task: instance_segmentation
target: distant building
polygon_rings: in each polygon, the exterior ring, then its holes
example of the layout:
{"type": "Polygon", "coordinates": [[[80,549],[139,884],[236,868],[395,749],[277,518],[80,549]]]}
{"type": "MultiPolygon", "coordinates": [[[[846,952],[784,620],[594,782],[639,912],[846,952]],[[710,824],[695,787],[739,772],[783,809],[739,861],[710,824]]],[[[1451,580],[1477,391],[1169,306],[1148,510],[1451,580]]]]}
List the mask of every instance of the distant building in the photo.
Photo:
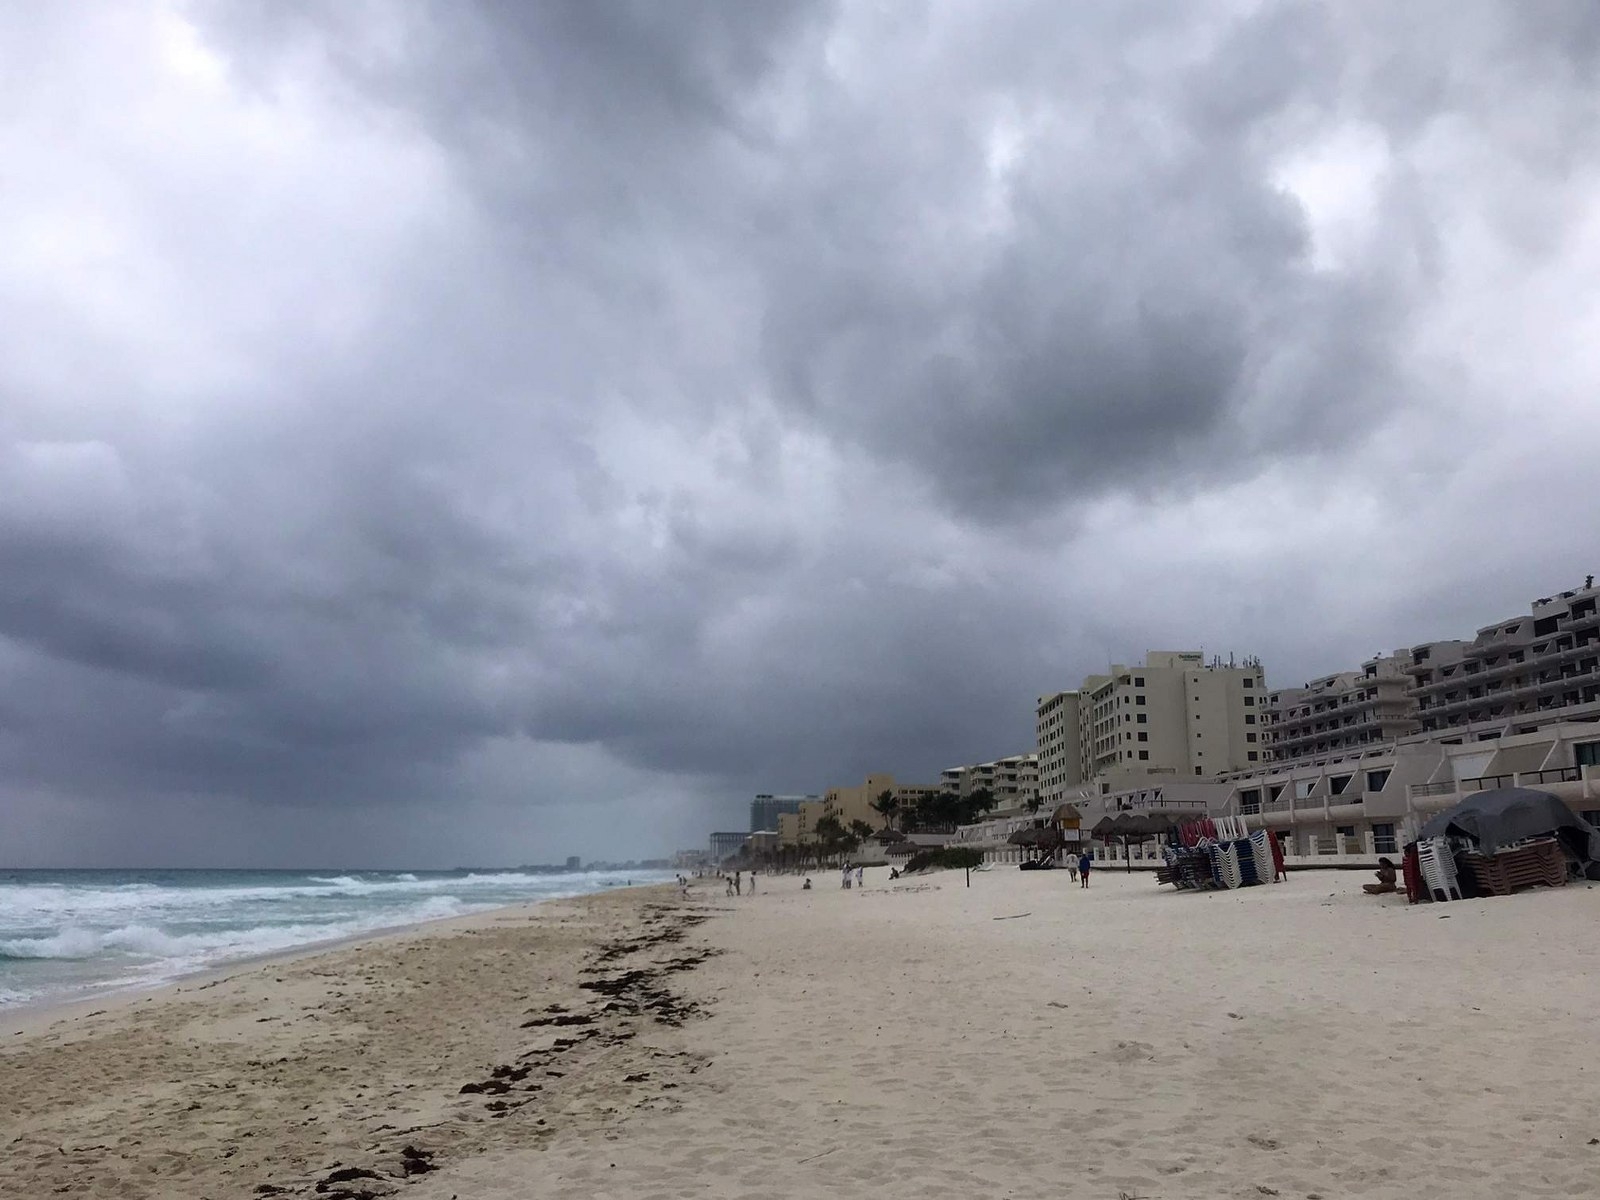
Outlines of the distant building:
{"type": "Polygon", "coordinates": [[[785,795],[757,794],[750,804],[750,832],[777,829],[779,815],[787,813],[796,814],[802,802],[820,800],[819,796],[813,794],[799,795],[785,795]]]}
{"type": "Polygon", "coordinates": [[[1312,758],[1333,752],[1395,741],[1421,730],[1416,697],[1411,695],[1410,655],[1397,655],[1371,658],[1356,670],[1337,673],[1311,681],[1302,688],[1278,689],[1269,694],[1263,720],[1264,761],[1285,762],[1312,758]]]}
{"type": "Polygon", "coordinates": [[[712,832],[709,841],[709,855],[713,864],[719,863],[728,858],[736,856],[740,851],[749,835],[744,831],[712,832]]]}
{"type": "Polygon", "coordinates": [[[779,813],[778,822],[779,842],[781,846],[796,846],[808,844],[813,840],[816,821],[823,815],[824,800],[803,800],[795,813],[779,813]]]}
{"type": "Polygon", "coordinates": [[[581,860],[580,856],[568,856],[565,863],[565,869],[569,871],[579,871],[581,868],[581,860]]]}
{"type": "Polygon", "coordinates": [[[671,865],[674,869],[685,871],[700,869],[707,865],[708,859],[707,851],[694,849],[692,850],[679,850],[674,854],[671,865]]]}
{"type": "Polygon", "coordinates": [[[935,793],[940,789],[929,785],[899,785],[891,774],[874,773],[868,775],[862,784],[854,787],[836,787],[828,789],[823,798],[821,815],[832,816],[848,829],[852,821],[859,820],[879,829],[885,824],[885,819],[872,806],[885,791],[892,793],[900,810],[915,808],[925,796],[935,793]]]}
{"type": "Polygon", "coordinates": [[[1037,765],[1040,795],[1044,803],[1051,806],[1061,803],[1065,796],[1085,780],[1079,713],[1079,692],[1065,691],[1039,697],[1036,708],[1037,765]]]}
{"type": "Polygon", "coordinates": [[[1040,794],[1039,755],[1033,752],[981,763],[949,768],[941,772],[941,791],[965,797],[981,789],[987,789],[995,799],[998,810],[1026,803],[1040,794]]]}

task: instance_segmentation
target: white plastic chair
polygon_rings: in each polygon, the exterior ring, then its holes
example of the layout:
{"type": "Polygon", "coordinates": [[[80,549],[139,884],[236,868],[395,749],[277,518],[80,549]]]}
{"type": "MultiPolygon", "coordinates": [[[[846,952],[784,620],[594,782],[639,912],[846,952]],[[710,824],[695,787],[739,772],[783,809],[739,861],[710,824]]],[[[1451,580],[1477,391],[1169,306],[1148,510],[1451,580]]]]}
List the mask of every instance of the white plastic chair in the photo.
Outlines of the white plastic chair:
{"type": "Polygon", "coordinates": [[[1420,869],[1431,896],[1435,901],[1459,900],[1463,898],[1458,876],[1447,840],[1440,836],[1418,842],[1418,860],[1420,869]]]}

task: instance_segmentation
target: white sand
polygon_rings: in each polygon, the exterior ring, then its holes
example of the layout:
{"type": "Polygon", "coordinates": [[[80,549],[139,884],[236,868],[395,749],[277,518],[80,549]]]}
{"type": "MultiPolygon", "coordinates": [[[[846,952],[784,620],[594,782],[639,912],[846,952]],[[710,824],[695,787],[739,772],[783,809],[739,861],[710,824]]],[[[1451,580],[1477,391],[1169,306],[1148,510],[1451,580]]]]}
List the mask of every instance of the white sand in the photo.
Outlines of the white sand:
{"type": "Polygon", "coordinates": [[[1061,874],[992,870],[964,889],[960,872],[890,889],[871,871],[867,890],[843,892],[829,872],[806,894],[795,879],[762,880],[758,896],[732,900],[704,888],[690,906],[715,915],[680,941],[620,951],[587,978],[606,978],[710,944],[726,953],[661,979],[710,1013],[676,1028],[645,1013],[601,1016],[592,1041],[548,1051],[562,1031],[518,1026],[554,1001],[593,1012],[603,1000],[574,987],[598,942],[636,939],[662,894],[594,897],[494,920],[467,933],[445,929],[244,972],[215,987],[9,1040],[0,1055],[0,1196],[243,1197],[264,1180],[305,1196],[336,1162],[374,1168],[383,1178],[355,1185],[419,1200],[543,1197],[1141,1197],[1520,1197],[1600,1195],[1600,1064],[1596,1063],[1594,934],[1600,891],[1590,886],[1430,907],[1359,896],[1360,875],[1302,872],[1285,884],[1220,894],[1175,894],[1144,874],[1097,873],[1087,894],[1061,874]],[[502,1061],[533,1064],[503,1117],[457,1088],[502,1061]],[[406,1141],[435,1152],[440,1171],[405,1180],[396,1155],[406,1141]]]}
{"type": "Polygon", "coordinates": [[[779,1197],[1240,1197],[1504,1197],[1600,1196],[1600,1067],[1595,1029],[1600,990],[1593,944],[1600,889],[1584,886],[1428,907],[1358,895],[1364,875],[1297,872],[1288,883],[1219,894],[1174,893],[1144,874],[1097,873],[1086,893],[1064,875],[995,868],[963,887],[960,872],[932,876],[930,890],[886,890],[877,871],[864,892],[843,892],[830,872],[807,894],[792,880],[775,881],[703,932],[731,951],[686,980],[688,990],[716,1002],[715,1016],[683,1031],[687,1049],[714,1058],[679,1111],[632,1118],[609,1136],[557,1138],[546,1151],[480,1159],[426,1184],[416,1196],[779,1197]]]}

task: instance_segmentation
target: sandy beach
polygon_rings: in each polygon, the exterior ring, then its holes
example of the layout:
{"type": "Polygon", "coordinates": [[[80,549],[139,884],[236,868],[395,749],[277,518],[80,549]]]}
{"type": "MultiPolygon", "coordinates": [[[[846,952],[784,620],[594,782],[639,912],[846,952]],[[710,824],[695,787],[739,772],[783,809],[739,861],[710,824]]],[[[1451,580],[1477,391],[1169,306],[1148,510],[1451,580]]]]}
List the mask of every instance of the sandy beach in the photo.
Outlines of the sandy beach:
{"type": "Polygon", "coordinates": [[[1572,1196],[1593,1194],[1600,1171],[1600,1072],[1591,1020],[1597,980],[1590,942],[1600,891],[1589,886],[1429,907],[1359,895],[1359,875],[1308,871],[1283,884],[1218,894],[1173,894],[1145,874],[1098,873],[1087,893],[1056,874],[988,870],[964,887],[960,872],[846,892],[826,872],[809,893],[793,878],[762,880],[759,895],[733,900],[708,887],[681,903],[672,889],[606,894],[473,919],[235,974],[209,985],[9,1038],[0,1055],[0,1195],[197,1196],[400,1194],[411,1198],[897,1196],[1263,1197],[1572,1196]]]}

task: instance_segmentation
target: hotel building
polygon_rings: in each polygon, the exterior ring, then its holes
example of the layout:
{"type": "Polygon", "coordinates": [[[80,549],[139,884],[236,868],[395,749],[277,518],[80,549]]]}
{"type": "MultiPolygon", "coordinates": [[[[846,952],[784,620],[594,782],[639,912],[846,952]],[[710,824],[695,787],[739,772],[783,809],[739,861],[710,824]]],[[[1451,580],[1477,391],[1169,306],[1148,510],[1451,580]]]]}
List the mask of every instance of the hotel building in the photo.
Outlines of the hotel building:
{"type": "Polygon", "coordinates": [[[813,794],[801,795],[785,795],[757,794],[750,804],[750,832],[777,830],[779,815],[786,813],[797,814],[801,802],[821,800],[819,796],[813,794]]]}
{"type": "Polygon", "coordinates": [[[1420,730],[1417,699],[1409,692],[1414,682],[1408,671],[1411,661],[1408,653],[1370,658],[1359,669],[1325,676],[1301,687],[1270,692],[1262,719],[1263,761],[1286,762],[1395,741],[1420,730]]]}
{"type": "Polygon", "coordinates": [[[1208,776],[1246,768],[1264,760],[1260,720],[1267,704],[1260,661],[1249,657],[1240,665],[1206,662],[1199,651],[1149,651],[1142,666],[1114,665],[1108,674],[1087,677],[1078,690],[1080,757],[1090,779],[1103,779],[1120,775],[1208,776]]]}
{"type": "MultiPolygon", "coordinates": [[[[1338,861],[1365,862],[1398,852],[1428,818],[1475,792],[1517,785],[1552,792],[1592,823],[1600,823],[1600,723],[1557,721],[1530,733],[1516,733],[1475,742],[1414,739],[1317,761],[1289,762],[1213,780],[1147,781],[1098,794],[1088,787],[1079,801],[1085,828],[1113,812],[1153,808],[1245,817],[1249,827],[1275,829],[1289,857],[1301,865],[1337,865],[1338,861]]],[[[1159,856],[1154,844],[1134,851],[1135,861],[1159,856]]]]}
{"type": "Polygon", "coordinates": [[[940,790],[931,786],[898,784],[892,775],[885,773],[872,773],[858,786],[829,788],[824,795],[818,816],[832,816],[848,829],[852,821],[861,820],[876,829],[884,826],[884,818],[871,806],[885,790],[893,793],[901,810],[915,808],[924,797],[940,790]]]}
{"type": "Polygon", "coordinates": [[[1039,755],[1032,753],[1012,756],[990,762],[948,768],[941,772],[940,790],[965,797],[980,789],[988,789],[995,801],[995,808],[1002,809],[1024,805],[1040,794],[1039,755]]]}
{"type": "Polygon", "coordinates": [[[1600,721],[1600,592],[1590,576],[1583,587],[1534,601],[1528,614],[1503,619],[1480,629],[1473,640],[1425,643],[1412,648],[1407,666],[1423,734],[1449,742],[1487,740],[1512,734],[1534,732],[1553,722],[1600,721]]]}
{"type": "Polygon", "coordinates": [[[1085,778],[1080,738],[1079,693],[1075,691],[1062,691],[1039,697],[1036,706],[1036,740],[1040,795],[1045,805],[1053,806],[1062,802],[1067,792],[1082,783],[1085,778]]]}
{"type": "Polygon", "coordinates": [[[823,815],[824,803],[821,799],[802,801],[794,813],[779,813],[777,825],[780,846],[791,846],[807,844],[813,840],[816,821],[823,815]]]}

